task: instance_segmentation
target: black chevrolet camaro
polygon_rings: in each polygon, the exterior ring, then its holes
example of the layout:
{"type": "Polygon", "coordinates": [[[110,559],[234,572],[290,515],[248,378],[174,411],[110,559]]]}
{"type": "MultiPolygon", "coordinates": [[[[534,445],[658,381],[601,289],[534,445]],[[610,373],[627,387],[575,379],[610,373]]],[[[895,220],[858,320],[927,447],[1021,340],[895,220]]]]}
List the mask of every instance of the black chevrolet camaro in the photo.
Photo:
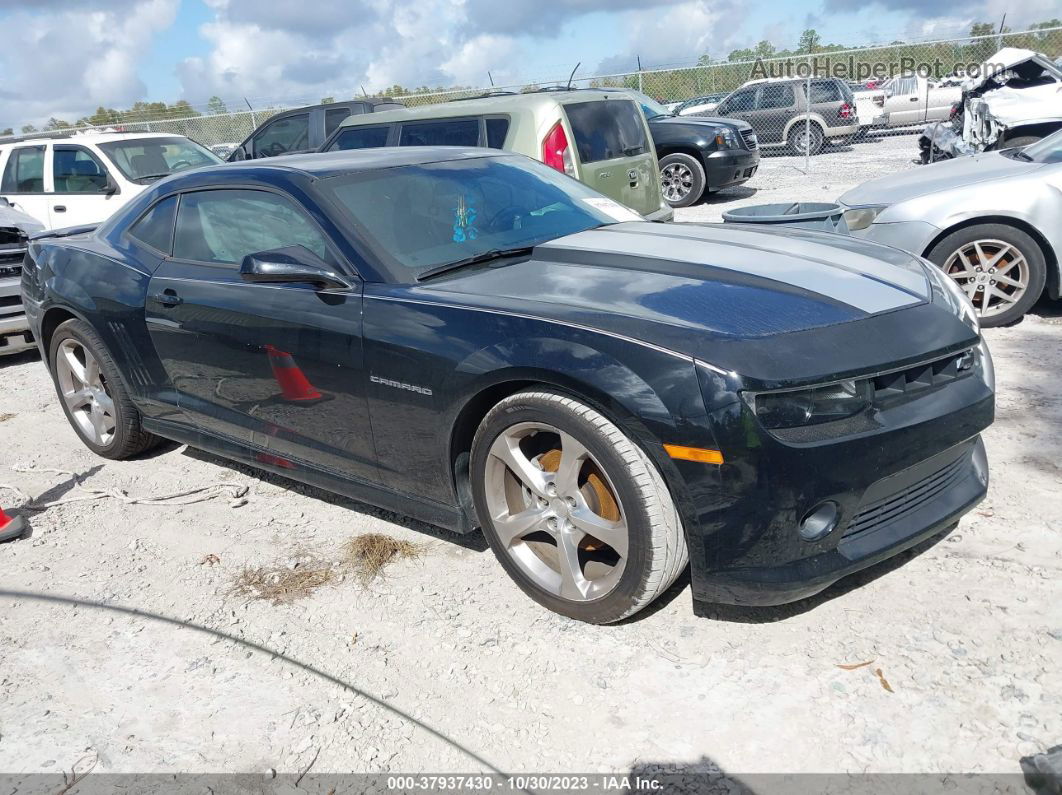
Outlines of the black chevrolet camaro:
{"type": "Polygon", "coordinates": [[[520,156],[485,150],[403,148],[285,157],[185,172],[157,183],[98,228],[48,233],[32,241],[23,272],[24,305],[66,415],[86,446],[106,458],[135,457],[161,438],[173,439],[463,533],[482,528],[502,565],[525,593],[557,612],[590,622],[612,622],[631,615],[666,590],[689,563],[695,600],[765,606],[802,598],[949,527],[984,496],[989,475],[980,432],[993,420],[993,368],[969,304],[949,279],[926,262],[891,248],[817,233],[716,225],[652,224],[563,174],[520,156]]]}

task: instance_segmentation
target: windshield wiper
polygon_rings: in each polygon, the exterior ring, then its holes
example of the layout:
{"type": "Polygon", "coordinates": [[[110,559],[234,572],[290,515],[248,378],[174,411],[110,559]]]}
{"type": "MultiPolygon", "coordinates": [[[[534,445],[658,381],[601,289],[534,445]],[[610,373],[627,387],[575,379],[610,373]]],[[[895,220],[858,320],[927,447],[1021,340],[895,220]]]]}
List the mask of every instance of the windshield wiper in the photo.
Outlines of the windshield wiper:
{"type": "Polygon", "coordinates": [[[167,172],[163,173],[157,174],[141,175],[136,178],[138,179],[146,180],[149,179],[159,179],[170,176],[174,172],[167,172]]]}
{"type": "Polygon", "coordinates": [[[505,249],[493,249],[462,259],[430,268],[417,276],[417,281],[423,281],[432,277],[471,265],[478,264],[494,260],[530,254],[533,250],[533,246],[527,246],[505,249]]]}
{"type": "Polygon", "coordinates": [[[1016,148],[1011,151],[1011,156],[1017,159],[1027,162],[1035,162],[1034,159],[1025,152],[1020,148],[1016,148]]]}

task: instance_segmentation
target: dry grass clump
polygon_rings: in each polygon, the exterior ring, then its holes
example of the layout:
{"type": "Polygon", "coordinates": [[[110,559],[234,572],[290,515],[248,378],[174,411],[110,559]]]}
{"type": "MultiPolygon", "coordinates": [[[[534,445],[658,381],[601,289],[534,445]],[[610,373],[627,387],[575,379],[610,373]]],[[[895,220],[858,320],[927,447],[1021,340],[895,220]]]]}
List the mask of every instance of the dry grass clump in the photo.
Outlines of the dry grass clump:
{"type": "Polygon", "coordinates": [[[252,598],[271,601],[275,605],[288,603],[309,596],[318,588],[331,582],[334,578],[335,573],[332,565],[313,562],[304,562],[294,567],[286,566],[244,568],[236,580],[234,586],[235,592],[252,598]]]}
{"type": "Polygon", "coordinates": [[[348,541],[344,549],[344,562],[351,568],[364,584],[371,582],[392,561],[398,559],[415,559],[421,555],[421,546],[408,541],[395,539],[386,535],[375,533],[356,535],[348,541]]]}

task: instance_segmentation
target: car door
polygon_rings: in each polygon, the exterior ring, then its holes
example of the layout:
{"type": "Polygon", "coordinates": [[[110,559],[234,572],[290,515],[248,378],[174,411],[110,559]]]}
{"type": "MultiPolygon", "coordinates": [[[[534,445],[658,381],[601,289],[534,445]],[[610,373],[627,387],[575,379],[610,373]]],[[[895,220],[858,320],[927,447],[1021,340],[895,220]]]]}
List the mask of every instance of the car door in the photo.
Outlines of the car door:
{"type": "Polygon", "coordinates": [[[752,111],[746,114],[744,118],[753,126],[761,142],[775,143],[783,140],[787,122],[797,114],[795,94],[792,83],[769,83],[760,85],[757,91],[752,111]]]}
{"type": "Polygon", "coordinates": [[[50,226],[55,228],[98,223],[109,217],[122,203],[118,193],[117,182],[113,179],[100,159],[84,146],[57,144],[53,146],[51,162],[52,188],[48,203],[50,226]]]}
{"type": "Polygon", "coordinates": [[[48,197],[45,192],[45,174],[46,144],[15,146],[10,151],[5,163],[2,177],[0,177],[0,193],[11,205],[32,217],[46,227],[50,227],[48,197]]]}
{"type": "Polygon", "coordinates": [[[924,118],[924,97],[919,96],[918,78],[914,76],[907,76],[894,79],[886,96],[885,105],[885,110],[888,114],[889,126],[902,126],[919,122],[924,118]]]}
{"type": "Polygon", "coordinates": [[[361,287],[318,224],[288,195],[265,189],[240,188],[192,191],[180,196],[171,254],[160,264],[149,285],[146,312],[153,343],[175,390],[177,405],[196,428],[267,452],[269,463],[296,466],[303,461],[348,478],[375,480],[375,456],[367,411],[362,346],[361,287]],[[239,264],[247,254],[299,245],[339,270],[348,272],[357,288],[324,291],[307,284],[257,284],[241,280],[239,264]]]}

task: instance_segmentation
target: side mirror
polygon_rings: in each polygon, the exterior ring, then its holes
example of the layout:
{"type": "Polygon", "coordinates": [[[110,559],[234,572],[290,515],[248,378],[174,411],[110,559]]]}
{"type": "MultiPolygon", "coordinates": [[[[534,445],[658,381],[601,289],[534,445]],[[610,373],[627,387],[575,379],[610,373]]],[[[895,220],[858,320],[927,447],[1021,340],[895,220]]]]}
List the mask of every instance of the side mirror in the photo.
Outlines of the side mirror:
{"type": "Polygon", "coordinates": [[[249,158],[249,156],[246,148],[246,144],[241,144],[232,151],[226,159],[229,162],[235,162],[242,161],[249,158]]]}
{"type": "Polygon", "coordinates": [[[113,176],[109,173],[106,174],[106,182],[103,191],[104,195],[110,196],[118,193],[119,187],[113,176]]]}
{"type": "Polygon", "coordinates": [[[348,278],[336,271],[312,252],[300,245],[296,245],[246,255],[241,263],[239,272],[242,280],[251,283],[275,284],[298,283],[311,284],[322,289],[349,289],[353,286],[348,278]]]}

